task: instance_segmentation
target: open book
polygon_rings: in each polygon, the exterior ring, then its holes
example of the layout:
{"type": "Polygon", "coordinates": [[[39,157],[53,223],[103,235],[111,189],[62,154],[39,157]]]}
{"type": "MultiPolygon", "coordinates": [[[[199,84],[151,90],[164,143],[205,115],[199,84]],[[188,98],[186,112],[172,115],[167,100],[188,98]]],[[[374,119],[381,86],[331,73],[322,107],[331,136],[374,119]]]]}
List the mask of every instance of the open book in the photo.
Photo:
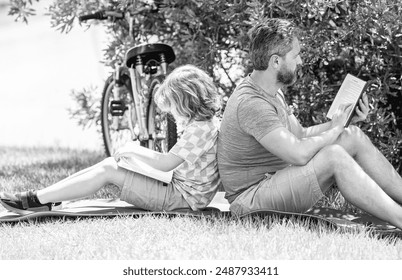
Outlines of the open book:
{"type": "Polygon", "coordinates": [[[354,114],[357,105],[363,93],[367,87],[368,83],[350,74],[347,74],[326,116],[331,119],[341,104],[352,104],[352,109],[347,117],[346,121],[344,125],[346,127],[348,126],[354,114]]]}
{"type": "Polygon", "coordinates": [[[173,175],[173,171],[166,172],[156,169],[142,161],[138,155],[143,155],[151,157],[158,152],[152,150],[133,143],[128,143],[125,147],[121,148],[114,156],[116,160],[119,167],[141,174],[146,176],[166,183],[170,183],[173,175]]]}

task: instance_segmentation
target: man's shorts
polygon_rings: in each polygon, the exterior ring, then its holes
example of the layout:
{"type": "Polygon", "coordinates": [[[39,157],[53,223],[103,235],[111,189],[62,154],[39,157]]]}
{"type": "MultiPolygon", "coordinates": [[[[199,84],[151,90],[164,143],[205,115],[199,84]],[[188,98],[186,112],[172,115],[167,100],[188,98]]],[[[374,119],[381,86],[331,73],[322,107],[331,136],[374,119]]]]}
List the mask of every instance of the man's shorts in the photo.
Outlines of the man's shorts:
{"type": "Polygon", "coordinates": [[[171,183],[167,184],[140,174],[127,170],[126,172],[125,179],[121,193],[120,199],[129,203],[139,208],[152,211],[171,211],[181,209],[190,209],[189,205],[181,194],[171,183]]]}
{"type": "Polygon", "coordinates": [[[231,204],[230,209],[235,215],[244,215],[256,210],[272,210],[301,213],[305,212],[309,209],[324,195],[320,189],[317,177],[314,170],[313,161],[310,161],[306,166],[290,166],[271,175],[267,173],[263,180],[247,189],[236,198],[231,204]]]}

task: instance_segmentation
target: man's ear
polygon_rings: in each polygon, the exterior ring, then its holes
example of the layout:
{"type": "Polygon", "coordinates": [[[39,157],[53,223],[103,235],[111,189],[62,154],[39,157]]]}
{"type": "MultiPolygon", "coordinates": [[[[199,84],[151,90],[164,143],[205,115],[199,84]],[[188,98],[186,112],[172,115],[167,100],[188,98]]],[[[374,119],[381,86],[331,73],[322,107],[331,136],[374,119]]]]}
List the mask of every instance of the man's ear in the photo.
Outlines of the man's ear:
{"type": "Polygon", "coordinates": [[[270,57],[269,64],[272,68],[277,69],[280,67],[280,62],[281,64],[280,58],[281,57],[275,54],[270,57]]]}

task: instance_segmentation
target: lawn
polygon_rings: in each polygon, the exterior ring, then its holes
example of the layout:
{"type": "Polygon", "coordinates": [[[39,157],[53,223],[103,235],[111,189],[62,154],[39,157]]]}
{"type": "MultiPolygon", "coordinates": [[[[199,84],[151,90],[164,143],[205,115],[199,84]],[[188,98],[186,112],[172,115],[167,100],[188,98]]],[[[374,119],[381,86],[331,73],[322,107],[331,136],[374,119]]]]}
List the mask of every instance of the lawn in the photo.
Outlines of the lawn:
{"type": "MultiPolygon", "coordinates": [[[[322,224],[311,225],[307,222],[295,219],[285,220],[272,219],[262,220],[245,220],[241,221],[229,218],[195,218],[181,217],[173,218],[148,215],[141,218],[133,218],[127,215],[115,218],[81,219],[50,219],[32,222],[25,222],[13,224],[0,224],[0,260],[70,260],[83,259],[87,260],[168,259],[176,260],[181,259],[196,260],[230,259],[325,260],[347,260],[354,259],[363,260],[402,259],[402,241],[398,238],[382,238],[370,232],[362,231],[347,232],[329,228],[322,224]]],[[[103,154],[96,152],[55,148],[28,148],[0,147],[0,191],[12,191],[42,188],[103,159],[103,154]]],[[[92,197],[95,198],[110,198],[119,196],[118,187],[107,186],[92,197]]],[[[333,193],[330,198],[320,203],[335,205],[344,205],[340,196],[333,193]]]]}

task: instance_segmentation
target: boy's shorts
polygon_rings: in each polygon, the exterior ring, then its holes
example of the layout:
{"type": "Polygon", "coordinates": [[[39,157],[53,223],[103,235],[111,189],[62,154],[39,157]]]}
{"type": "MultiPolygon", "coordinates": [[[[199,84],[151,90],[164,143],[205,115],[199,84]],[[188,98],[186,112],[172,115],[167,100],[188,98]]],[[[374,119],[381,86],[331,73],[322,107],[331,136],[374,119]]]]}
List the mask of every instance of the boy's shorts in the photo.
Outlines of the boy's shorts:
{"type": "Polygon", "coordinates": [[[273,210],[291,212],[301,213],[305,212],[313,206],[324,195],[319,185],[318,180],[313,167],[313,161],[310,161],[306,166],[290,166],[278,171],[272,175],[267,173],[263,180],[247,189],[236,198],[231,204],[230,209],[235,215],[244,215],[256,210],[273,210]]]}
{"type": "Polygon", "coordinates": [[[126,170],[125,180],[123,186],[120,197],[120,199],[129,203],[139,208],[152,211],[171,211],[181,209],[191,209],[189,205],[181,194],[172,184],[168,184],[131,171],[126,170]]]}

